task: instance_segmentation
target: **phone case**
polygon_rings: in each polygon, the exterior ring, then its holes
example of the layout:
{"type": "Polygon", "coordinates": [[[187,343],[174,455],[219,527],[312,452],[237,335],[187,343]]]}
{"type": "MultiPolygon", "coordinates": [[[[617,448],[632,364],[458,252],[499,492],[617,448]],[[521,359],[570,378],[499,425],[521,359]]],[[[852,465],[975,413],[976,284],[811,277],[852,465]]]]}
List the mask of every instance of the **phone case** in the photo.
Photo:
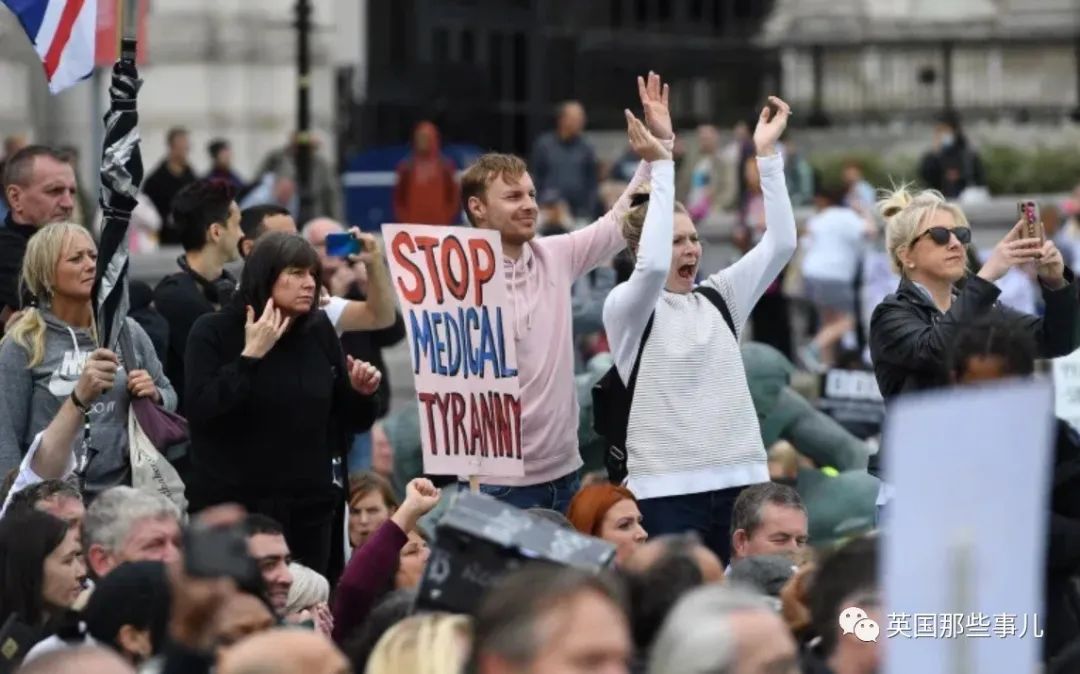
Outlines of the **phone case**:
{"type": "Polygon", "coordinates": [[[1038,206],[1034,201],[1022,201],[1018,203],[1018,214],[1024,221],[1025,225],[1023,229],[1023,238],[1036,238],[1041,241],[1045,240],[1045,232],[1038,206]]]}

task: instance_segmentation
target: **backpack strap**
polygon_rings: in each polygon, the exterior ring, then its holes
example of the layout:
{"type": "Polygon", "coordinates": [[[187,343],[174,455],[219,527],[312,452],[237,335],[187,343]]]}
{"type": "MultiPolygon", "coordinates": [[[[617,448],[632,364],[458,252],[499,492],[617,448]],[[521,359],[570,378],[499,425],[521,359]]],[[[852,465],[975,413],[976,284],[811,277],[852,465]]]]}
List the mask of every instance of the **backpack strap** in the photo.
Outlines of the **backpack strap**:
{"type": "Polygon", "coordinates": [[[632,398],[645,346],[652,329],[655,316],[655,310],[650,316],[642,335],[639,347],[630,376],[626,385],[626,389],[632,398]]]}
{"type": "Polygon", "coordinates": [[[714,305],[721,314],[725,322],[731,331],[733,336],[738,337],[735,328],[733,318],[725,301],[720,293],[715,289],[710,286],[698,285],[693,291],[702,295],[714,305]]]}

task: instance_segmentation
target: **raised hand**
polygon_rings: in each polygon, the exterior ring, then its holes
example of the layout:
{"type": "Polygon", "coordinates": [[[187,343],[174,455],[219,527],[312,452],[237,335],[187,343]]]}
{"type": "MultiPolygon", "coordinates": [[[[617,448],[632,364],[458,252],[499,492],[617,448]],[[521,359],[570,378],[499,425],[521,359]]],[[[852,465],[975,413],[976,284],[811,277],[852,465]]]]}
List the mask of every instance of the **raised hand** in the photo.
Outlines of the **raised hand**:
{"type": "Polygon", "coordinates": [[[406,534],[415,527],[418,520],[431,511],[438,505],[442,492],[429,480],[425,478],[416,478],[407,483],[404,501],[391,518],[406,534]]]}
{"type": "Polygon", "coordinates": [[[361,252],[359,255],[350,257],[350,262],[361,262],[365,264],[370,264],[374,262],[381,261],[382,253],[378,239],[372,234],[363,232],[357,227],[352,227],[348,232],[360,242],[361,252]]]}
{"type": "Polygon", "coordinates": [[[629,143],[636,154],[645,161],[668,160],[672,158],[672,153],[647,129],[645,125],[626,109],[625,114],[628,126],[627,131],[629,143]]]}
{"type": "Polygon", "coordinates": [[[753,137],[757,156],[765,157],[776,154],[775,146],[786,127],[791,113],[791,107],[778,97],[770,96],[768,101],[776,107],[776,114],[769,120],[770,106],[765,106],[761,111],[753,137]]]}
{"type": "Polygon", "coordinates": [[[115,353],[106,349],[100,348],[92,352],[85,363],[79,378],[74,388],[74,392],[79,401],[85,405],[89,405],[102,394],[110,390],[114,384],[119,361],[115,353]]]}
{"type": "Polygon", "coordinates": [[[253,308],[248,306],[246,310],[245,337],[245,346],[241,356],[259,359],[266,355],[288,329],[291,319],[283,315],[281,311],[275,307],[271,297],[267,303],[259,319],[255,321],[253,308]]]}
{"type": "Polygon", "coordinates": [[[669,85],[662,82],[659,75],[651,71],[646,78],[639,76],[637,79],[639,94],[644,114],[646,124],[653,135],[660,139],[667,140],[674,138],[673,127],[669,107],[669,85]]]}
{"type": "Polygon", "coordinates": [[[381,381],[381,372],[374,366],[364,361],[355,359],[351,356],[347,356],[347,366],[349,375],[350,383],[354,390],[364,395],[373,395],[377,390],[381,381]]]}

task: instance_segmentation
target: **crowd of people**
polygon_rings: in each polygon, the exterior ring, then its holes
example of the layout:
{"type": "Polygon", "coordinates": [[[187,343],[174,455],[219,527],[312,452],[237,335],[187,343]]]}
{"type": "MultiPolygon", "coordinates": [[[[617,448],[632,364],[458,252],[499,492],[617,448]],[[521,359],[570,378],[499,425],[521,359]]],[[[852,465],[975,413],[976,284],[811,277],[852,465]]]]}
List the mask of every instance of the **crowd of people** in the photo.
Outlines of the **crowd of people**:
{"type": "MultiPolygon", "coordinates": [[[[972,227],[952,197],[980,182],[981,165],[953,119],[943,121],[938,149],[923,162],[930,189],[898,188],[880,199],[855,163],[845,168],[843,189],[823,189],[785,132],[793,110],[776,96],[724,146],[715,127],[699,127],[697,155],[678,166],[667,84],[653,72],[637,80],[641,110],[625,112],[629,155],[611,168],[626,184],[608,204],[597,189],[596,156],[582,135],[586,113],[576,102],[560,105],[556,130],[540,138],[528,162],[511,154],[487,153],[456,177],[432,124],[417,127],[413,154],[399,165],[395,207],[404,221],[466,225],[499,233],[520,387],[523,477],[483,477],[474,488],[543,522],[607,542],[612,563],[600,573],[539,561],[491,580],[471,614],[418,610],[418,593],[440,541],[439,518],[470,485],[460,476],[424,475],[416,404],[392,411],[382,351],[406,337],[378,237],[342,225],[332,189],[318,189],[317,218],[297,226],[295,202],[296,141],[268,158],[256,183],[247,184],[232,170],[227,142],[212,143],[213,170],[201,179],[189,167],[187,133],[170,131],[168,155],[143,183],[143,197],[159,215],[159,240],[182,247],[176,270],[150,288],[131,283],[131,307],[116,352],[99,344],[93,296],[99,265],[94,230],[72,221],[79,187],[68,154],[39,144],[14,149],[4,162],[5,223],[0,233],[0,469],[4,477],[0,533],[0,670],[21,672],[432,673],[586,672],[875,674],[883,666],[884,646],[846,633],[836,616],[852,605],[885,626],[878,529],[893,500],[889,482],[866,439],[815,410],[790,386],[795,357],[784,275],[795,267],[816,320],[797,361],[814,372],[836,365],[871,369],[885,400],[928,389],[1034,376],[1036,359],[1071,354],[1080,344],[1080,300],[1066,239],[1030,238],[1020,222],[982,259],[971,250],[972,227]],[[734,261],[708,269],[699,229],[734,208],[734,261]],[[1037,312],[1003,304],[1000,284],[1009,274],[1028,275],[1039,290],[1037,312]],[[868,261],[876,254],[893,286],[865,311],[868,261]],[[151,434],[167,489],[135,470],[151,434]],[[360,252],[340,257],[327,242],[345,233],[360,252]],[[163,419],[178,422],[179,434],[155,433],[163,419]],[[815,213],[799,226],[795,208],[810,204],[815,213]]],[[[1057,425],[1046,557],[1047,671],[1071,671],[1080,641],[1074,583],[1080,552],[1080,435],[1063,421],[1057,425]]],[[[335,180],[317,161],[315,184],[335,180]]]]}

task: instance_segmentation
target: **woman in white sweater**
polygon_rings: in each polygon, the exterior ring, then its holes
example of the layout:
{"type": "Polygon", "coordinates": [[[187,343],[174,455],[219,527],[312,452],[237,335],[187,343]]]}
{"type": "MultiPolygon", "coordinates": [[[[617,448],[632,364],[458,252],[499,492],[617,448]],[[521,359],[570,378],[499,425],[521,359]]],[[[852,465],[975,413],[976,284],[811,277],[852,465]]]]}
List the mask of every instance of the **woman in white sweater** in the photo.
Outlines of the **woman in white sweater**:
{"type": "Polygon", "coordinates": [[[637,259],[631,279],[613,289],[604,306],[604,323],[620,378],[628,385],[640,350],[641,354],[627,432],[629,487],[638,497],[647,530],[659,534],[697,530],[708,546],[729,562],[731,513],[737,495],[745,486],[768,481],[767,461],[742,362],[738,339],[754,306],[793,255],[797,244],[795,220],[784,179],[783,160],[775,146],[790,117],[789,105],[772,96],[772,105],[762,110],[754,136],[765,206],[767,229],[759,243],[735,264],[708,277],[700,286],[695,283],[702,250],[694,224],[682,206],[674,202],[674,170],[671,160],[652,161],[651,194],[637,196],[622,231],[637,259]],[[716,305],[721,299],[729,317],[716,305]]]}

